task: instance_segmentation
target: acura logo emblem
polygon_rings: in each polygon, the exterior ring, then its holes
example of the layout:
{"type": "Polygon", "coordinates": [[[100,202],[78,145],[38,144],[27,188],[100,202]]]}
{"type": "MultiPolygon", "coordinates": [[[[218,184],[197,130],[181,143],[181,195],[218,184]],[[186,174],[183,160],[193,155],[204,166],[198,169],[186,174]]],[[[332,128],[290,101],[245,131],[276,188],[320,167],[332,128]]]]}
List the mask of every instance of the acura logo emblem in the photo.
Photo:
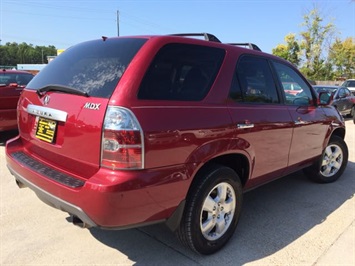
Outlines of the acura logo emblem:
{"type": "Polygon", "coordinates": [[[50,100],[50,96],[46,95],[43,100],[44,105],[47,105],[48,104],[50,100]]]}

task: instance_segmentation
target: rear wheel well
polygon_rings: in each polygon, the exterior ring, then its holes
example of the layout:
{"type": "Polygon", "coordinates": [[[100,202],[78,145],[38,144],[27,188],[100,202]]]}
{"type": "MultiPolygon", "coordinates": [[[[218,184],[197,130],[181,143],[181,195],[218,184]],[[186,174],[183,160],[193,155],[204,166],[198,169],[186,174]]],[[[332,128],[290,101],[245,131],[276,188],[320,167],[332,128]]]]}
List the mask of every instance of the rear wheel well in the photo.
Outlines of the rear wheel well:
{"type": "Polygon", "coordinates": [[[337,129],[332,132],[332,136],[336,135],[337,136],[341,137],[343,140],[345,137],[345,129],[343,128],[339,128],[337,129]]]}
{"type": "Polygon", "coordinates": [[[244,187],[248,179],[249,173],[249,164],[247,159],[244,155],[238,154],[228,154],[230,155],[225,155],[217,157],[213,159],[208,162],[202,167],[199,169],[194,179],[194,180],[205,173],[211,169],[211,167],[214,167],[215,165],[219,165],[228,167],[232,169],[237,173],[241,180],[242,186],[244,187]]]}
{"type": "Polygon", "coordinates": [[[170,229],[171,231],[175,231],[179,226],[184,213],[186,200],[193,195],[191,193],[199,183],[201,178],[206,176],[218,166],[223,166],[228,167],[235,171],[240,179],[242,187],[244,187],[248,179],[249,173],[249,165],[248,161],[246,157],[240,154],[230,154],[217,157],[211,160],[206,163],[199,169],[194,177],[186,195],[186,199],[183,200],[171,216],[166,222],[166,224],[170,229]]]}

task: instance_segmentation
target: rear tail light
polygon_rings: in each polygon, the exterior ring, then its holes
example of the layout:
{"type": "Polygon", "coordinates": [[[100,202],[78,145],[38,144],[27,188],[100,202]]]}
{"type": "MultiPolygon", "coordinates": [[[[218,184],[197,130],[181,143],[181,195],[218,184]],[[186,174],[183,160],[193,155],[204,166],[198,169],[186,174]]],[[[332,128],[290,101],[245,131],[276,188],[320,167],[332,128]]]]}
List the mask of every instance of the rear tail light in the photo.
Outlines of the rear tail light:
{"type": "Polygon", "coordinates": [[[116,169],[141,169],[144,167],[143,162],[143,135],[142,130],[134,114],[128,109],[121,107],[117,107],[109,106],[107,110],[104,122],[104,127],[102,137],[102,147],[101,166],[115,170],[116,169]]]}

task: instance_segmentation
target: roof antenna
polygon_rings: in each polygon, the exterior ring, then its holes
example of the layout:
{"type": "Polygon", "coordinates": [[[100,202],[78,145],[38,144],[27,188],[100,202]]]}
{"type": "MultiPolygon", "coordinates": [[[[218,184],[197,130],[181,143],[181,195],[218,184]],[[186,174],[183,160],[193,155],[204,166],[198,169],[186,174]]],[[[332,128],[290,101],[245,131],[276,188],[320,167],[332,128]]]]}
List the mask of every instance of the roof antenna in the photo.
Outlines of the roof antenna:
{"type": "Polygon", "coordinates": [[[103,41],[106,41],[108,37],[104,36],[102,36],[103,41]]]}

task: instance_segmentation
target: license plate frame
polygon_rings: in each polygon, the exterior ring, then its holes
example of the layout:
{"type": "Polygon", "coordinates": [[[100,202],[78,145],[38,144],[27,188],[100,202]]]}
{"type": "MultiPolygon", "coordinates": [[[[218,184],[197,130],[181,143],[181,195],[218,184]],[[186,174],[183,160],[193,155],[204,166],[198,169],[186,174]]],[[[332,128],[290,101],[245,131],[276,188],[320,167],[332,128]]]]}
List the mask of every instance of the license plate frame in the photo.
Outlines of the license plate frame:
{"type": "Polygon", "coordinates": [[[36,138],[49,143],[53,143],[55,138],[55,135],[57,127],[57,121],[41,117],[38,117],[36,132],[35,134],[36,138]]]}

